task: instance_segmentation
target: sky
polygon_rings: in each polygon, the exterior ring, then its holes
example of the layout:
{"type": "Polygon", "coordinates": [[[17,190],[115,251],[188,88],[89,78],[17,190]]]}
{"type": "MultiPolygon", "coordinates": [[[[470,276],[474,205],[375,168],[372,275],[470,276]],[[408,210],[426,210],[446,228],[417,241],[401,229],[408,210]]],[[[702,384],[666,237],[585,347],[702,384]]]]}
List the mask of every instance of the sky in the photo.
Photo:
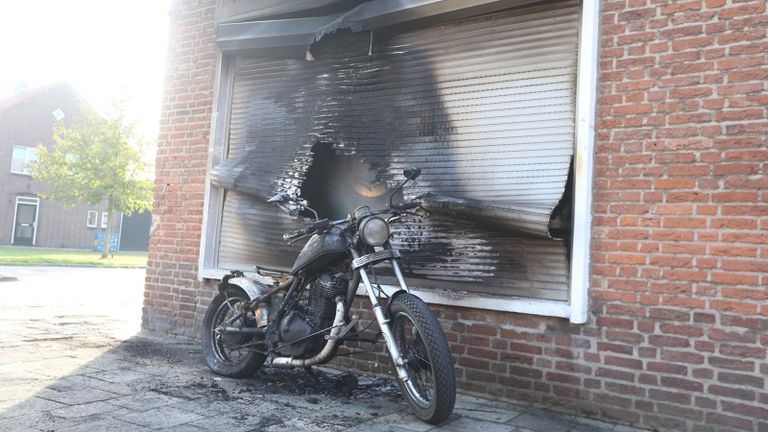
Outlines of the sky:
{"type": "Polygon", "coordinates": [[[90,105],[102,112],[108,110],[113,100],[124,98],[128,100],[128,116],[136,123],[139,134],[151,143],[156,140],[164,74],[168,28],[170,0],[33,0],[13,1],[1,0],[0,5],[0,98],[12,96],[21,82],[32,88],[61,81],[70,83],[90,105]]]}

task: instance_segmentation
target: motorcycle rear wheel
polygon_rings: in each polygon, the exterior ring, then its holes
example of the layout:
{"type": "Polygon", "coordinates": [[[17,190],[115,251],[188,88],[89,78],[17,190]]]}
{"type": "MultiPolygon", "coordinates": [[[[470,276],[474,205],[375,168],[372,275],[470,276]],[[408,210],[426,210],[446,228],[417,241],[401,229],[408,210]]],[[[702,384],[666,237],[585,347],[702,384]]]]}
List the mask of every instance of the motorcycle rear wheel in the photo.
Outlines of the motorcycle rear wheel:
{"type": "MultiPolygon", "coordinates": [[[[214,298],[209,306],[203,321],[201,339],[207,365],[214,373],[225,376],[238,378],[251,376],[263,365],[267,356],[261,353],[256,352],[251,348],[236,348],[239,346],[253,341],[254,336],[234,334],[221,335],[216,333],[215,329],[234,316],[248,300],[245,294],[237,289],[228,288],[225,293],[220,293],[214,298]]],[[[243,321],[237,320],[232,325],[237,325],[243,321]]]]}
{"type": "Polygon", "coordinates": [[[410,379],[406,383],[398,380],[402,393],[416,416],[427,423],[436,424],[446,420],[451,414],[455,405],[456,389],[455,374],[451,354],[444,334],[437,320],[422,300],[414,295],[404,293],[395,297],[390,306],[390,318],[395,341],[406,362],[406,367],[410,379]]]}

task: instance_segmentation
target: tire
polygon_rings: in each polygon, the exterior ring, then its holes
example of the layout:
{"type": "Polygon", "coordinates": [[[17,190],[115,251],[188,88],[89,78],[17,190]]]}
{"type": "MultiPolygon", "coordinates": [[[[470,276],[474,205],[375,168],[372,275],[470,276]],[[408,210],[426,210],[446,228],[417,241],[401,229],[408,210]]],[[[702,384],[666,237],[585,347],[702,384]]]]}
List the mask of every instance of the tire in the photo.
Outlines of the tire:
{"type": "MultiPolygon", "coordinates": [[[[238,378],[252,376],[263,364],[268,356],[256,352],[252,349],[242,349],[237,351],[238,355],[235,359],[233,353],[226,350],[233,345],[244,344],[252,341],[254,336],[240,335],[215,335],[214,329],[220,325],[223,321],[233,315],[232,309],[226,304],[227,296],[231,306],[236,310],[237,304],[247,302],[249,298],[238,288],[225,288],[226,296],[220,292],[212,301],[208,308],[203,322],[201,339],[206,362],[209,368],[216,374],[225,376],[238,378]]],[[[242,321],[236,321],[232,325],[236,325],[242,321]]]]}
{"type": "Polygon", "coordinates": [[[444,334],[437,320],[421,299],[408,293],[402,293],[394,298],[389,306],[391,324],[396,343],[407,362],[406,368],[411,379],[406,383],[398,380],[402,393],[416,416],[429,424],[437,424],[447,419],[453,411],[456,395],[456,382],[451,353],[444,334]],[[431,390],[427,385],[427,381],[431,381],[431,390]]]}

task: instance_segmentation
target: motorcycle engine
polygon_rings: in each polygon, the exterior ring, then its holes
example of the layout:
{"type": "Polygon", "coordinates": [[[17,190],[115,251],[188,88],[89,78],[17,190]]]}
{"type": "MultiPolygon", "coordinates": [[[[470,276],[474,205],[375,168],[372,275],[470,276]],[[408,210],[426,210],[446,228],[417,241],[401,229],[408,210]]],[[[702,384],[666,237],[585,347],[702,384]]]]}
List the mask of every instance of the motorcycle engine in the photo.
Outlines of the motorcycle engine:
{"type": "MultiPolygon", "coordinates": [[[[280,323],[279,334],[283,343],[295,341],[306,337],[311,334],[324,329],[332,325],[336,308],[335,297],[340,296],[346,296],[348,280],[339,275],[323,274],[310,283],[309,289],[309,299],[305,311],[295,310],[288,313],[280,323]]],[[[322,347],[325,341],[322,333],[295,344],[290,345],[280,350],[282,355],[309,357],[316,354],[322,347]]]]}
{"type": "Polygon", "coordinates": [[[346,297],[348,284],[348,280],[338,275],[323,274],[313,281],[310,286],[309,300],[310,318],[313,324],[320,328],[325,328],[331,325],[335,317],[336,305],[335,298],[339,296],[346,297]]]}

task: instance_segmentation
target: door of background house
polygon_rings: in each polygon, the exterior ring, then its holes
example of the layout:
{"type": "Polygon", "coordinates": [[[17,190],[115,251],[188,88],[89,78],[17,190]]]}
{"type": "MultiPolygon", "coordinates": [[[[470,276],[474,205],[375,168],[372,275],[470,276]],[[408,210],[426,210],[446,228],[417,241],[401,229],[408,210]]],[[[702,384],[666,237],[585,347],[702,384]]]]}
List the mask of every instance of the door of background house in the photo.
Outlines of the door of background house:
{"type": "Polygon", "coordinates": [[[39,199],[30,197],[17,197],[16,202],[15,219],[13,237],[13,245],[26,246],[32,246],[35,244],[39,199]]]}

